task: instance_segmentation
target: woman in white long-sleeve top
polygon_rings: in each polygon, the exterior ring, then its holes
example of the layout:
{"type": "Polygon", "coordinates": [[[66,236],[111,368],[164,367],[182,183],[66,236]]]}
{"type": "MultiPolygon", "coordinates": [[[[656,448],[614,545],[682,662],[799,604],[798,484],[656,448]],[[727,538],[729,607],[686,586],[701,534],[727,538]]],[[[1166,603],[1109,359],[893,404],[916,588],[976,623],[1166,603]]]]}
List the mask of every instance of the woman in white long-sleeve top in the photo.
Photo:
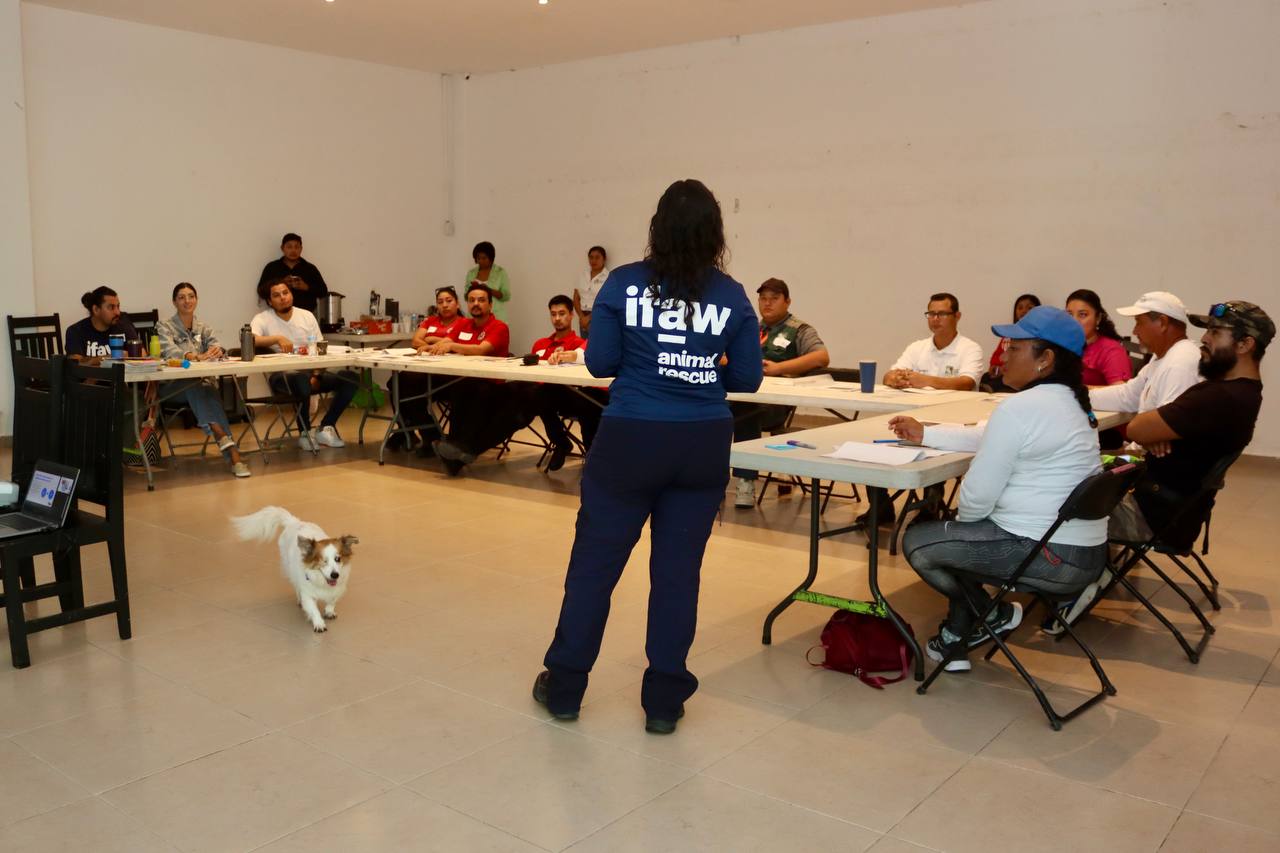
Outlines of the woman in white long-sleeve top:
{"type": "MultiPolygon", "coordinates": [[[[1083,479],[1101,470],[1096,423],[1082,379],[1083,334],[1077,322],[1061,309],[1044,306],[1032,309],[1017,324],[992,326],[995,334],[1010,340],[1005,352],[1004,381],[1020,392],[1004,401],[990,417],[960,491],[957,521],[921,523],[911,528],[904,539],[904,556],[915,571],[931,586],[949,599],[948,618],[925,646],[929,657],[940,662],[955,644],[968,646],[981,641],[964,593],[984,612],[991,601],[982,585],[956,572],[973,571],[992,577],[1010,576],[1056,518],[1063,501],[1083,479]]],[[[1107,528],[1105,520],[1065,522],[1025,572],[1023,581],[1051,592],[1074,592],[1096,579],[1105,565],[1107,528]]],[[[1021,621],[1021,605],[1005,601],[989,622],[997,633],[1014,629],[1021,621]]],[[[948,664],[947,671],[967,671],[972,667],[963,653],[948,664]]]]}

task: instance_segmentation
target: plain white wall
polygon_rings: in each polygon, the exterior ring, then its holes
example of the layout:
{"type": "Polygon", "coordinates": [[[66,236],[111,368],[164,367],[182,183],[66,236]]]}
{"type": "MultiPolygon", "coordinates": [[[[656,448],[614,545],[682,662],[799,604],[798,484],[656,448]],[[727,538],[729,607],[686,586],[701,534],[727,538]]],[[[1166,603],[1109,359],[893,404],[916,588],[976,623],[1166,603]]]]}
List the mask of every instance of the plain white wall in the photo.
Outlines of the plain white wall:
{"type": "MultiPolygon", "coordinates": [[[[2,315],[31,315],[35,308],[32,265],[32,248],[28,172],[26,113],[26,99],[24,90],[20,6],[18,0],[0,0],[0,303],[2,315]]],[[[12,434],[13,383],[6,328],[6,342],[0,349],[0,435],[12,434]]]]}
{"type": "Polygon", "coordinates": [[[23,17],[37,308],[62,312],[65,324],[85,316],[78,297],[101,283],[119,291],[126,311],[160,307],[163,317],[171,315],[170,289],[180,280],[195,282],[201,297],[198,313],[230,341],[259,305],[253,292],[263,265],[279,255],[280,237],[288,230],[303,235],[306,256],[320,267],[332,289],[348,295],[344,313],[349,320],[367,310],[369,289],[399,298],[406,309],[427,305],[440,259],[443,186],[439,75],[316,55],[24,4],[23,17]]]}
{"type": "MultiPolygon", "coordinates": [[[[908,340],[927,335],[922,314],[929,292],[950,289],[961,298],[964,331],[991,351],[990,323],[1007,321],[1013,298],[1028,289],[1056,305],[1075,287],[1093,287],[1109,306],[1127,305],[1144,290],[1169,289],[1198,311],[1224,298],[1249,298],[1280,318],[1280,51],[1280,4],[1270,0],[1143,0],[1066,3],[1055,0],[997,0],[987,3],[653,51],[531,70],[471,77],[464,87],[461,224],[453,254],[461,276],[472,242],[489,238],[512,276],[514,341],[522,346],[546,327],[545,300],[571,288],[592,243],[604,244],[614,265],[640,257],[654,203],[671,180],[698,176],[716,192],[725,211],[734,275],[750,287],[773,275],[792,285],[795,313],[817,325],[838,364],[851,365],[865,355],[890,363],[908,340]]],[[[1280,456],[1280,394],[1270,392],[1250,452],[1280,456]]],[[[1279,343],[1264,365],[1264,377],[1280,383],[1279,343]]]]}

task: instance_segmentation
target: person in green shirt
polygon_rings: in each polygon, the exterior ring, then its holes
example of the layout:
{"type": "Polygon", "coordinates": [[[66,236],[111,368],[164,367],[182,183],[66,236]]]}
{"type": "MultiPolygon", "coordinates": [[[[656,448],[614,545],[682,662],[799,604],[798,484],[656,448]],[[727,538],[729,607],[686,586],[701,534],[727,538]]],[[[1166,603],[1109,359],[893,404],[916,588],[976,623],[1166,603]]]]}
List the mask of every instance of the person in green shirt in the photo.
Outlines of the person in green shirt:
{"type": "MultiPolygon", "coordinates": [[[[829,365],[829,354],[824,343],[813,326],[795,317],[790,311],[791,301],[788,284],[780,279],[770,278],[758,286],[759,332],[764,376],[796,377],[821,372],[829,365]]],[[[776,432],[784,426],[794,407],[736,403],[730,405],[735,420],[734,441],[742,441],[760,438],[763,431],[776,432]]],[[[758,475],[756,471],[745,469],[733,469],[736,480],[734,505],[738,508],[749,508],[755,505],[754,483],[758,475]]]]}
{"type": "Polygon", "coordinates": [[[506,304],[511,298],[509,280],[505,269],[494,263],[495,249],[491,242],[481,241],[473,249],[473,260],[477,263],[467,273],[464,287],[469,288],[475,282],[489,288],[494,316],[505,322],[506,316],[506,304]]]}

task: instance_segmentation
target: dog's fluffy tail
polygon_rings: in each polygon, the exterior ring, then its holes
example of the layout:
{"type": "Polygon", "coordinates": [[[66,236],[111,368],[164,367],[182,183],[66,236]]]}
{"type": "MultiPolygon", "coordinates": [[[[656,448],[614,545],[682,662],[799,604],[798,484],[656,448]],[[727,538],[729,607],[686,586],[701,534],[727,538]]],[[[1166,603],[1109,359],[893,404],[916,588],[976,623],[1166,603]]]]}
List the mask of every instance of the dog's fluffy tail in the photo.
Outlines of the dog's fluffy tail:
{"type": "Polygon", "coordinates": [[[246,540],[269,541],[276,538],[281,528],[290,523],[298,523],[298,519],[282,507],[276,506],[269,506],[247,516],[232,517],[231,521],[240,539],[246,540]]]}

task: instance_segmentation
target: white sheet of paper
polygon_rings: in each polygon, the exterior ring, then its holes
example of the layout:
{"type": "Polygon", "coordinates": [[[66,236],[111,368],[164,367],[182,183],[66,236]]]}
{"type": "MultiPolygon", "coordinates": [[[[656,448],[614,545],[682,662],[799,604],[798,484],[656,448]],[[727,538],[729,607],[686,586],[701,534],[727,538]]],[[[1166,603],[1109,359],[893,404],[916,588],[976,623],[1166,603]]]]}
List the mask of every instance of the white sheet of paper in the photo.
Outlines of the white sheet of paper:
{"type": "Polygon", "coordinates": [[[833,452],[823,455],[829,458],[894,466],[909,464],[925,458],[924,449],[917,447],[905,447],[889,444],[876,444],[860,442],[845,442],[835,448],[833,452]]]}
{"type": "Polygon", "coordinates": [[[944,389],[926,388],[904,388],[900,390],[906,393],[928,395],[936,395],[950,393],[950,391],[944,389]]]}
{"type": "Polygon", "coordinates": [[[390,356],[411,356],[415,354],[415,350],[411,347],[406,348],[386,348],[385,353],[390,356]]]}

